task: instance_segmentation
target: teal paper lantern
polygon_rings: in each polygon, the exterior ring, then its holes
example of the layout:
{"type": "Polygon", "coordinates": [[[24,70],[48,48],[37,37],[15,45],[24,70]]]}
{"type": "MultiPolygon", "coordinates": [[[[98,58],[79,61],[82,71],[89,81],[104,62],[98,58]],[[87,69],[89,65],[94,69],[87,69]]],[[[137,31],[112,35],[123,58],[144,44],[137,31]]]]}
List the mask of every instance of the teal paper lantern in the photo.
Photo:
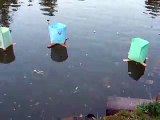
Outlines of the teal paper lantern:
{"type": "Polygon", "coordinates": [[[5,27],[0,27],[0,47],[1,49],[5,49],[11,45],[12,45],[12,40],[9,28],[5,27]]]}
{"type": "Polygon", "coordinates": [[[149,48],[149,42],[146,40],[139,38],[133,38],[131,44],[129,52],[128,58],[132,60],[140,63],[144,63],[145,60],[148,54],[149,48]]]}

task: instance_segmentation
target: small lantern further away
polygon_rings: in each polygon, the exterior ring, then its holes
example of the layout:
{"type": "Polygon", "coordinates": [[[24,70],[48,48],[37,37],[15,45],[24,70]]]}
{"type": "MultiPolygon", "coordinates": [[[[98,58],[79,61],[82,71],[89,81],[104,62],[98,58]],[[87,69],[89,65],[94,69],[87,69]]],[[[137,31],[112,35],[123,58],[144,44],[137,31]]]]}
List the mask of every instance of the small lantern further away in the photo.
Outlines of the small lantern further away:
{"type": "Polygon", "coordinates": [[[12,45],[12,40],[9,28],[5,27],[0,27],[0,48],[5,49],[11,45],[12,45]]]}
{"type": "Polygon", "coordinates": [[[49,31],[51,42],[51,43],[56,44],[63,44],[65,42],[66,38],[66,32],[67,28],[66,25],[65,25],[61,23],[57,23],[49,25],[49,31]]]}
{"type": "Polygon", "coordinates": [[[145,60],[148,54],[149,48],[149,42],[143,39],[139,38],[133,38],[132,41],[130,48],[129,54],[128,57],[129,59],[140,63],[144,63],[145,60]]]}

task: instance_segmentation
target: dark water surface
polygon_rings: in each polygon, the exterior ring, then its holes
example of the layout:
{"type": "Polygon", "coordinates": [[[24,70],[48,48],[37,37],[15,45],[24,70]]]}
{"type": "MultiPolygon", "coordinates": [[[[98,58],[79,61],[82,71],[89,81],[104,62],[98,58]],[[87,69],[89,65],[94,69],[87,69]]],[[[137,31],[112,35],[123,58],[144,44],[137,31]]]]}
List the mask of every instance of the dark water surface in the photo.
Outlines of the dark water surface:
{"type": "Polygon", "coordinates": [[[116,96],[142,98],[146,98],[150,99],[160,95],[160,21],[160,0],[122,0],[124,1],[116,0],[55,0],[10,0],[11,2],[7,2],[8,0],[0,0],[0,24],[3,26],[10,26],[13,42],[17,44],[13,45],[14,55],[12,50],[6,53],[11,54],[8,58],[1,50],[0,55],[0,120],[52,120],[66,116],[92,113],[101,115],[105,115],[106,100],[108,96],[116,96]],[[134,64],[127,63],[123,62],[123,58],[127,58],[127,56],[131,40],[134,37],[142,37],[150,42],[150,50],[147,62],[148,66],[143,74],[143,68],[139,68],[138,74],[142,73],[143,76],[135,74],[131,75],[133,69],[135,69],[134,64]],[[47,19],[51,22],[61,22],[67,25],[68,29],[68,48],[47,49],[47,46],[50,41],[48,29],[47,19]],[[142,77],[138,80],[133,80],[139,78],[142,77]]]}

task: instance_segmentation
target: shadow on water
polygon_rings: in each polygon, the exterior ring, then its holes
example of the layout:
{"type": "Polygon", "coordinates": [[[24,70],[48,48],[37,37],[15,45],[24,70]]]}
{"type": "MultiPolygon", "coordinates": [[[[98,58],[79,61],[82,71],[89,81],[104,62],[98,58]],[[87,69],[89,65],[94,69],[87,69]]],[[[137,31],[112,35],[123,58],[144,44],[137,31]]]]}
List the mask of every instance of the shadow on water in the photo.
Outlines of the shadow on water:
{"type": "Polygon", "coordinates": [[[129,76],[135,80],[139,80],[144,74],[145,68],[142,64],[132,61],[128,62],[128,72],[129,76]]]}
{"type": "Polygon", "coordinates": [[[8,64],[14,61],[15,60],[14,49],[13,51],[13,46],[12,45],[10,46],[5,50],[0,49],[0,63],[7,64],[8,64]]]}
{"type": "Polygon", "coordinates": [[[145,6],[147,9],[147,13],[148,13],[153,16],[151,17],[154,18],[157,16],[160,16],[160,0],[146,0],[145,2],[146,6],[145,6]]]}
{"type": "Polygon", "coordinates": [[[12,17],[14,12],[18,10],[18,7],[22,6],[18,4],[18,0],[0,0],[0,24],[3,26],[9,26],[12,21],[12,17]]]}
{"type": "Polygon", "coordinates": [[[55,44],[55,46],[51,48],[51,58],[52,60],[57,62],[61,62],[65,61],[68,57],[67,49],[63,46],[57,44],[56,46],[55,44]]]}
{"type": "Polygon", "coordinates": [[[41,2],[39,4],[43,7],[39,10],[42,10],[44,12],[42,14],[49,16],[55,16],[54,13],[55,12],[57,12],[57,10],[55,9],[57,5],[56,2],[57,4],[57,0],[41,0],[41,2]]]}

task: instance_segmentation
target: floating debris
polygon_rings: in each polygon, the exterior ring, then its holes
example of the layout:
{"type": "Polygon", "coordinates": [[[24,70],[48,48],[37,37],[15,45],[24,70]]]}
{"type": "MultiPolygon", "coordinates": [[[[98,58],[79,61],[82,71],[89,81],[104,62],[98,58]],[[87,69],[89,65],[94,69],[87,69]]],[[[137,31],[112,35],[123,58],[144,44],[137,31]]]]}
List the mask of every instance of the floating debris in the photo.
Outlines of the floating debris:
{"type": "Polygon", "coordinates": [[[51,101],[53,101],[53,98],[51,97],[47,98],[51,101]]]}
{"type": "Polygon", "coordinates": [[[69,65],[68,68],[74,68],[74,66],[73,65],[69,65]]]}
{"type": "Polygon", "coordinates": [[[88,56],[88,54],[85,55],[88,56]]]}
{"type": "Polygon", "coordinates": [[[31,107],[33,107],[33,105],[28,105],[31,107]]]}
{"type": "Polygon", "coordinates": [[[28,100],[31,102],[33,102],[33,99],[28,100]]]}
{"type": "Polygon", "coordinates": [[[81,115],[80,113],[79,117],[83,117],[82,113],[81,115]]]}
{"type": "Polygon", "coordinates": [[[79,91],[77,91],[79,87],[78,86],[74,89],[76,90],[72,93],[77,93],[79,91]]]}
{"type": "Polygon", "coordinates": [[[28,78],[26,77],[28,76],[24,76],[24,79],[28,78]]]}
{"type": "Polygon", "coordinates": [[[124,93],[125,93],[125,90],[121,91],[124,93]]]}
{"type": "Polygon", "coordinates": [[[87,104],[84,104],[85,109],[87,106],[87,104]]]}
{"type": "Polygon", "coordinates": [[[130,72],[128,72],[128,74],[133,74],[130,72]]]}
{"type": "Polygon", "coordinates": [[[20,108],[22,106],[20,104],[16,107],[20,108]]]}
{"type": "Polygon", "coordinates": [[[31,118],[30,114],[29,116],[28,114],[27,118],[31,118]]]}
{"type": "Polygon", "coordinates": [[[78,85],[75,89],[77,90],[78,89],[78,85]]]}
{"type": "Polygon", "coordinates": [[[31,85],[34,83],[31,83],[33,82],[29,83],[31,85]]]}
{"type": "Polygon", "coordinates": [[[65,77],[69,78],[71,76],[69,74],[65,77]]]}
{"type": "Polygon", "coordinates": [[[109,85],[107,85],[107,88],[111,88],[111,86],[109,85]]]}
{"type": "Polygon", "coordinates": [[[96,33],[96,30],[94,30],[93,33],[96,33]]]}
{"type": "Polygon", "coordinates": [[[5,93],[2,95],[6,96],[8,94],[5,93]]]}
{"type": "Polygon", "coordinates": [[[72,92],[75,93],[77,93],[77,91],[72,92]]]}
{"type": "Polygon", "coordinates": [[[153,73],[148,73],[148,76],[154,77],[155,74],[153,73]]]}
{"type": "Polygon", "coordinates": [[[152,80],[148,80],[147,79],[146,84],[150,85],[154,83],[154,81],[152,80]]]}
{"type": "Polygon", "coordinates": [[[44,71],[37,70],[33,70],[34,73],[41,74],[43,75],[44,73],[44,71]]]}
{"type": "Polygon", "coordinates": [[[111,86],[111,82],[110,79],[109,81],[107,77],[106,80],[103,80],[103,83],[105,87],[110,88],[111,86]]]}
{"type": "Polygon", "coordinates": [[[37,102],[33,105],[37,106],[41,103],[37,102]]]}
{"type": "Polygon", "coordinates": [[[4,102],[0,101],[0,105],[1,104],[4,102]]]}

